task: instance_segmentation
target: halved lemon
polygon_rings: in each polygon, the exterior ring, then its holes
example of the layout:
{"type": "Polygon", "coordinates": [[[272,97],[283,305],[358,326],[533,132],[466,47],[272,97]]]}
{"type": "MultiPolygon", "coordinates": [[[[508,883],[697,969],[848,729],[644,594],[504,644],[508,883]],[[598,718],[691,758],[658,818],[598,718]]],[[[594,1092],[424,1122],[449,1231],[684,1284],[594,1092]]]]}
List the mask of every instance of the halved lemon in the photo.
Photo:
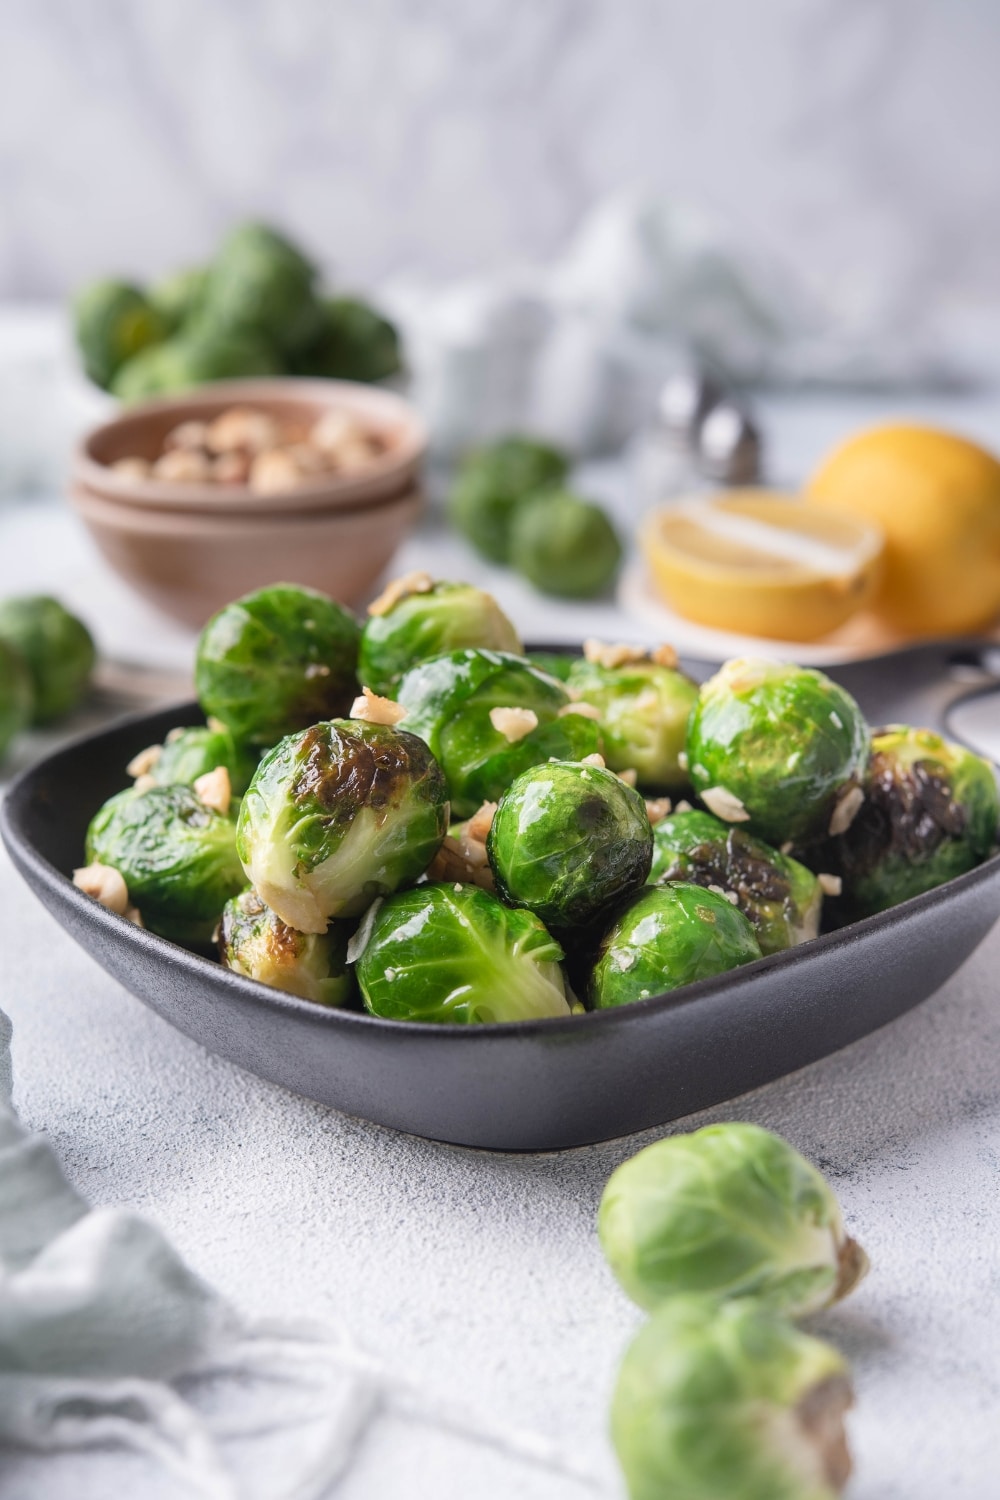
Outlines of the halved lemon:
{"type": "Polygon", "coordinates": [[[685,499],[651,513],[642,526],[639,540],[656,584],[673,610],[689,619],[724,630],[791,641],[810,641],[831,633],[874,596],[878,585],[884,537],[876,525],[778,493],[764,490],[743,490],[712,497],[685,499]]]}

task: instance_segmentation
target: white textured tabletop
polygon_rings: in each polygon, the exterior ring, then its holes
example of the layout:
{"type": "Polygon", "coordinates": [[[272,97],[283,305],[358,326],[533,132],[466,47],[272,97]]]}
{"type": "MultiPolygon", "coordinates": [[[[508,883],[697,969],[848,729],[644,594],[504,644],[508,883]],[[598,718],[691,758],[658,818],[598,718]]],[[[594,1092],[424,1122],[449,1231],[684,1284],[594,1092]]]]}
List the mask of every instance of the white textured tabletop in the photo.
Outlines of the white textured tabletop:
{"type": "MultiPolygon", "coordinates": [[[[604,1267],[593,1226],[602,1185],[615,1165],[659,1133],[560,1154],[519,1157],[470,1152],[401,1136],[299,1099],[210,1056],[132,999],[72,943],[20,882],[3,856],[0,860],[0,1002],[14,1020],[15,1100],[27,1124],[49,1135],[75,1184],[95,1204],[130,1204],[160,1224],[195,1268],[253,1313],[315,1317],[348,1327],[363,1347],[454,1409],[557,1439],[611,1496],[619,1490],[603,1432],[615,1365],[638,1318],[604,1267]]],[[[996,1500],[1000,1486],[1000,933],[996,930],[940,994],[886,1029],[815,1066],[680,1127],[719,1117],[753,1120],[783,1133],[828,1173],[842,1199],[849,1226],[871,1255],[873,1272],[846,1306],[815,1321],[853,1360],[858,1401],[849,1425],[857,1463],[853,1500],[996,1500]]],[[[562,1500],[588,1491],[441,1430],[390,1417],[373,1428],[339,1494],[353,1497],[535,1497],[562,1500]]],[[[0,514],[0,593],[44,585],[99,619],[108,648],[181,661],[188,643],[127,602],[60,508],[15,506],[0,514]]],[[[13,1500],[100,1500],[119,1494],[174,1500],[186,1493],[153,1464],[109,1450],[59,1457],[0,1455],[0,1494],[13,1500]]],[[[803,467],[850,425],[881,410],[869,403],[774,402],[768,413],[787,472],[803,467]]],[[[289,1459],[279,1444],[232,1445],[247,1500],[270,1500],[282,1490],[289,1459]]],[[[939,416],[996,443],[1000,437],[1000,406],[942,404],[939,416]]],[[[525,632],[579,637],[582,615],[534,604],[525,632]]],[[[425,534],[403,560],[445,570],[439,544],[425,534]]],[[[608,606],[594,626],[601,634],[638,632],[608,606]]],[[[508,580],[494,580],[505,603],[523,620],[525,606],[508,580]]]]}

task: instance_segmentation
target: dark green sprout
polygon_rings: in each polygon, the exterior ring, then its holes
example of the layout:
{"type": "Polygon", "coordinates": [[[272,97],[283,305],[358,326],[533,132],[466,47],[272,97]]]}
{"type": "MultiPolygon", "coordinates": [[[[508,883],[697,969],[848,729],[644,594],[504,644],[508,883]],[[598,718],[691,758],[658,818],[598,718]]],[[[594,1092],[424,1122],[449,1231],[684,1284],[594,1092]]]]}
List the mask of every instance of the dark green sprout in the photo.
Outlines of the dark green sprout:
{"type": "Polygon", "coordinates": [[[840,1354],[829,1345],[803,1333],[752,1300],[719,1305],[711,1298],[681,1295],[660,1305],[629,1345],[619,1373],[611,1407],[611,1437],[632,1500],[837,1500],[850,1476],[851,1467],[843,1416],[853,1402],[848,1367],[840,1354]]]}
{"type": "Polygon", "coordinates": [[[678,882],[646,888],[631,900],[602,940],[589,985],[589,999],[594,1009],[607,1008],[641,1000],[717,975],[761,957],[761,949],[749,919],[723,896],[697,885],[678,882]]]}
{"type": "Polygon", "coordinates": [[[226,901],[246,885],[236,846],[235,822],[203,804],[190,788],[158,785],[140,793],[131,788],[112,797],[96,814],[87,832],[86,859],[118,870],[126,883],[130,902],[139,908],[146,928],[187,947],[207,948],[226,901]]]}
{"type": "Polygon", "coordinates": [[[322,593],[292,584],[275,584],[247,595],[227,605],[206,624],[198,642],[195,679],[202,710],[224,723],[237,739],[265,746],[300,728],[346,712],[354,698],[360,627],[349,611],[322,593]]]}
{"type": "Polygon", "coordinates": [[[102,388],[108,389],[123,366],[142,351],[161,342],[168,334],[168,325],[162,315],[138,287],[118,280],[106,279],[91,284],[81,290],[74,299],[73,310],[76,337],[87,375],[102,388]]]}
{"type": "Polygon", "coordinates": [[[324,933],[331,918],[361,914],[374,899],[415,881],[434,857],[445,835],[448,818],[447,789],[442,771],[422,740],[401,730],[362,720],[333,720],[287,737],[262,759],[240,808],[237,845],[248,879],[263,901],[287,923],[304,933],[324,933]]]}
{"type": "Polygon", "coordinates": [[[754,925],[762,953],[773,953],[813,938],[818,935],[823,895],[817,877],[801,863],[748,834],[742,826],[725,823],[706,812],[694,809],[665,816],[653,829],[653,861],[648,883],[655,884],[661,880],[689,882],[735,894],[738,906],[754,925]]]}
{"type": "Polygon", "coordinates": [[[643,789],[676,791],[686,786],[689,778],[683,764],[688,720],[699,693],[696,684],[677,668],[649,659],[627,661],[615,667],[578,657],[569,672],[568,685],[575,698],[593,706],[598,711],[608,768],[620,772],[634,767],[643,789]]]}
{"type": "Polygon", "coordinates": [[[87,693],[96,657],[94,642],[86,626],[54,598],[37,595],[11,598],[0,603],[0,639],[20,652],[29,670],[33,688],[33,723],[43,724],[67,714],[77,707],[87,693]]]}
{"type": "Polygon", "coordinates": [[[30,671],[20,651],[0,639],[0,760],[5,755],[13,739],[30,724],[33,710],[33,691],[30,671]]]}
{"type": "Polygon", "coordinates": [[[355,968],[365,1006],[372,1014],[399,1020],[455,1024],[479,1024],[518,1021],[571,1014],[560,964],[564,951],[532,913],[510,908],[472,884],[425,884],[386,899],[369,912],[355,941],[361,952],[355,968]]]}
{"type": "Polygon", "coordinates": [[[520,654],[522,646],[517,632],[492,595],[467,583],[438,582],[406,593],[384,610],[377,600],[362,632],[358,668],[359,680],[378,694],[393,695],[405,672],[423,660],[461,648],[480,647],[520,654]]]}
{"type": "Polygon", "coordinates": [[[598,1231],[606,1259],[625,1292],[646,1311],[675,1295],[697,1291],[720,1299],[753,1298],[786,1317],[801,1318],[827,1307],[851,1291],[867,1270],[867,1259],[858,1244],[846,1234],[837,1197],[820,1172],[783,1139],[753,1124],[726,1123],[658,1141],[619,1166],[607,1182],[599,1210],[598,1231]]]}
{"type": "Polygon", "coordinates": [[[558,761],[535,766],[518,776],[501,798],[486,843],[498,893],[508,904],[527,908],[552,929],[584,928],[615,900],[641,886],[648,872],[652,851],[652,833],[642,797],[605,768],[558,761]]]}
{"type": "Polygon", "coordinates": [[[320,322],[316,335],[298,363],[299,373],[329,378],[371,383],[384,380],[398,373],[403,365],[399,335],[395,326],[372,305],[356,297],[341,296],[321,301],[320,322]]]}
{"type": "Polygon", "coordinates": [[[545,444],[525,437],[511,436],[499,440],[470,455],[460,469],[449,498],[450,515],[454,523],[484,557],[497,562],[510,561],[511,527],[516,510],[529,496],[563,482],[568,472],[568,461],[564,454],[545,444]]]}
{"type": "Polygon", "coordinates": [[[509,551],[511,564],[542,593],[567,598],[592,598],[605,592],[616,574],[622,555],[622,548],[614,527],[601,507],[564,490],[552,490],[539,493],[516,507],[511,525],[509,551]]]}
{"type": "Polygon", "coordinates": [[[304,934],[288,926],[251,891],[245,891],[228,901],[223,911],[219,939],[220,960],[226,967],[244,976],[324,1006],[337,1007],[348,1004],[355,994],[354,978],[347,961],[347,946],[353,927],[351,923],[333,922],[323,934],[304,934]]]}
{"type": "Polygon", "coordinates": [[[860,786],[869,754],[869,734],[860,710],[849,694],[819,671],[759,660],[741,659],[728,662],[702,688],[690,721],[687,751],[690,778],[700,798],[712,812],[730,822],[746,822],[750,832],[778,845],[791,840],[799,845],[843,830],[861,802],[860,786]]]}
{"type": "Polygon", "coordinates": [[[206,327],[220,333],[256,336],[284,355],[292,356],[308,347],[320,334],[323,323],[322,308],[316,294],[317,268],[285,237],[265,224],[245,223],[229,231],[209,269],[200,315],[206,327]]]}
{"type": "Polygon", "coordinates": [[[837,841],[846,902],[857,916],[878,912],[932,888],[978,865],[995,846],[1000,809],[994,772],[987,762],[974,753],[929,731],[894,725],[873,735],[871,758],[864,784],[865,800],[847,831],[837,841]]]}
{"type": "Polygon", "coordinates": [[[521,658],[508,653],[469,648],[433,658],[407,671],[398,688],[398,701],[406,710],[405,727],[425,740],[440,763],[448,780],[454,817],[461,819],[470,816],[485,801],[496,801],[517,775],[531,766],[553,759],[580,760],[601,750],[600,732],[594,721],[568,710],[570,699],[565,687],[521,658]],[[507,710],[528,711],[538,725],[531,729],[531,720],[507,710]]]}
{"type": "Polygon", "coordinates": [[[212,328],[196,320],[195,324],[184,327],[163,342],[142,350],[120,367],[111,382],[110,389],[124,403],[133,403],[193,388],[207,382],[269,375],[277,372],[279,363],[272,349],[260,335],[250,332],[212,328]]]}
{"type": "Polygon", "coordinates": [[[197,726],[171,731],[148,773],[156,783],[164,785],[175,784],[193,785],[200,777],[222,766],[228,771],[233,794],[238,797],[244,795],[256,768],[260,756],[235,739],[223,725],[213,726],[197,726]]]}

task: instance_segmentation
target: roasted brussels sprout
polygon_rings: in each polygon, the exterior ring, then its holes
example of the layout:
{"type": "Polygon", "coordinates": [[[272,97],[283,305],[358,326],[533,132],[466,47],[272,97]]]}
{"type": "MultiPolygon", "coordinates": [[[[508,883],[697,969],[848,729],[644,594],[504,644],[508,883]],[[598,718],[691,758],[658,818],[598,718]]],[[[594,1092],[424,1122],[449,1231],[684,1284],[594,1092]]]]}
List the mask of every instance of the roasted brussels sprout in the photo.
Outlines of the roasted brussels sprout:
{"type": "Polygon", "coordinates": [[[761,957],[760,947],[750,920],[723,896],[694,884],[680,882],[647,887],[631,900],[603,938],[589,984],[589,999],[594,1008],[608,1008],[657,995],[732,969],[761,957]]]}
{"type": "Polygon", "coordinates": [[[470,648],[435,657],[410,669],[399,684],[398,701],[406,709],[405,728],[427,741],[447,776],[454,817],[468,818],[484,801],[496,801],[519,773],[548,759],[579,760],[600,750],[600,733],[594,721],[569,710],[570,701],[564,686],[512,654],[470,648]]]}
{"type": "Polygon", "coordinates": [[[96,656],[93,640],[85,625],[53,598],[39,595],[11,598],[0,603],[0,639],[20,652],[29,670],[33,689],[33,722],[40,725],[71,712],[86,694],[96,656]]]}
{"type": "Polygon", "coordinates": [[[212,381],[280,373],[280,363],[272,349],[257,334],[213,329],[197,321],[170,338],[135,355],[119,368],[111,382],[110,389],[122,402],[131,403],[191,388],[212,381]]]}
{"type": "Polygon", "coordinates": [[[139,908],[144,924],[153,932],[189,947],[206,948],[226,901],[245,886],[245,877],[236,850],[236,830],[233,821],[208,807],[187,786],[155,786],[141,793],[131,788],[112,797],[98,812],[88,828],[86,847],[87,861],[117,869],[126,883],[130,903],[139,908]]]}
{"type": "Polygon", "coordinates": [[[847,831],[836,841],[847,904],[858,917],[880,911],[930,889],[974,867],[986,857],[996,842],[1000,807],[995,776],[989,764],[970,751],[931,732],[897,725],[873,733],[871,758],[864,784],[865,800],[847,831]]]}
{"type": "Polygon", "coordinates": [[[749,831],[777,844],[791,841],[800,844],[845,830],[864,799],[860,786],[868,758],[869,734],[860,710],[848,693],[817,670],[752,659],[737,659],[726,663],[702,688],[690,720],[687,751],[689,773],[696,792],[711,812],[728,822],[748,822],[749,831]]]}
{"type": "Polygon", "coordinates": [[[625,1292],[646,1310],[679,1293],[700,1292],[722,1299],[752,1297],[791,1319],[809,1315],[844,1297],[863,1276],[869,1263],[859,1245],[845,1233],[837,1197],[820,1172],[783,1139],[753,1124],[727,1123],[664,1139],[640,1151],[612,1173],[602,1197],[598,1218],[599,1235],[606,1258],[625,1292]]]}
{"type": "Polygon", "coordinates": [[[204,300],[208,278],[208,266],[195,266],[180,269],[163,277],[150,288],[149,300],[161,315],[171,332],[183,325],[191,323],[199,312],[204,300]]]}
{"type": "Polygon", "coordinates": [[[594,765],[556,761],[534,766],[517,777],[501,798],[487,838],[487,850],[498,893],[508,904],[529,909],[551,929],[568,929],[586,926],[610,903],[642,885],[649,868],[652,851],[652,833],[642,797],[611,772],[594,765]]]}
{"type": "Polygon", "coordinates": [[[287,737],[262,759],[240,808],[237,845],[248,879],[263,901],[287,924],[305,933],[324,933],[331,918],[358,915],[378,897],[416,880],[430,862],[445,836],[448,818],[447,789],[443,773],[425,743],[416,736],[384,725],[357,720],[332,720],[287,737]]]}
{"type": "Polygon", "coordinates": [[[199,701],[206,714],[215,716],[239,739],[266,746],[295,730],[347,711],[355,693],[360,627],[349,611],[322,593],[292,584],[276,584],[251,593],[225,606],[204,627],[197,647],[195,680],[199,701]]]}
{"type": "Polygon", "coordinates": [[[14,647],[0,639],[0,760],[4,756],[14,738],[31,723],[33,709],[33,691],[30,671],[21,653],[14,647]]]}
{"type": "Polygon", "coordinates": [[[425,574],[414,574],[394,582],[369,608],[369,617],[362,632],[358,668],[358,679],[379,694],[392,694],[406,671],[416,663],[459,648],[480,647],[520,654],[522,647],[517,631],[489,593],[465,583],[434,582],[425,574]]]}
{"type": "Polygon", "coordinates": [[[149,764],[141,769],[160,785],[178,784],[193,785],[201,777],[223,765],[228,772],[232,793],[236,796],[243,796],[257,767],[258,755],[236,740],[223,725],[212,726],[194,726],[170,732],[162,747],[152,747],[157,753],[149,755],[149,764]]]}
{"type": "Polygon", "coordinates": [[[569,598],[591,598],[605,591],[616,573],[622,556],[622,548],[614,527],[601,507],[564,490],[555,490],[541,493],[516,507],[511,523],[509,556],[512,566],[523,575],[542,593],[569,598]]]}
{"type": "Polygon", "coordinates": [[[453,486],[449,500],[450,514],[455,524],[485,558],[498,562],[508,562],[510,558],[511,525],[517,508],[528,496],[562,483],[568,472],[568,461],[563,454],[545,444],[523,437],[512,436],[497,441],[469,456],[461,468],[453,486]]]}
{"type": "Polygon", "coordinates": [[[833,1347],[805,1334],[752,1301],[716,1305],[711,1298],[675,1297],[658,1308],[630,1345],[623,1360],[612,1401],[610,1434],[632,1500],[837,1500],[849,1478],[852,1468],[843,1419],[853,1400],[847,1364],[833,1347]]]}
{"type": "Polygon", "coordinates": [[[736,895],[739,908],[752,921],[763,954],[773,953],[818,936],[823,894],[817,877],[801,863],[748,834],[743,827],[728,825],[705,811],[694,809],[665,816],[653,828],[653,861],[648,882],[653,885],[661,880],[688,882],[736,895]]]}
{"type": "Polygon", "coordinates": [[[98,385],[107,389],[120,369],[139,352],[161,342],[170,330],[162,315],[138,287],[116,280],[108,279],[93,283],[80,291],[73,304],[76,337],[87,375],[98,385]]]}
{"type": "Polygon", "coordinates": [[[232,898],[224,908],[220,927],[219,948],[221,962],[228,968],[247,977],[321,1005],[336,1007],[349,1003],[355,992],[354,978],[347,961],[347,945],[354,926],[350,923],[332,922],[325,933],[304,934],[285,924],[251,889],[232,898]]]}
{"type": "Polygon", "coordinates": [[[329,378],[366,382],[378,382],[397,374],[402,366],[400,339],[396,327],[373,306],[355,297],[340,296],[321,302],[319,328],[311,344],[297,363],[297,372],[329,378]]]}
{"type": "Polygon", "coordinates": [[[556,652],[539,651],[527,653],[527,658],[535,667],[560,681],[564,683],[568,682],[572,669],[578,658],[574,655],[556,652]]]}
{"type": "Polygon", "coordinates": [[[426,884],[379,902],[368,914],[355,941],[361,950],[355,968],[364,1003],[371,1014],[402,1020],[457,1024],[508,1022],[570,1014],[560,962],[563,951],[534,914],[509,908],[475,885],[457,884],[426,884]]]}
{"type": "Polygon", "coordinates": [[[208,271],[202,313],[207,326],[219,331],[256,335],[287,356],[305,349],[317,337],[322,326],[322,309],[315,292],[316,268],[289,240],[267,225],[246,222],[229,231],[208,271]]]}
{"type": "Polygon", "coordinates": [[[640,786],[653,790],[676,790],[687,785],[687,772],[682,768],[689,714],[698,697],[697,685],[676,667],[672,652],[661,650],[652,657],[631,648],[601,648],[595,643],[588,643],[592,659],[577,658],[570,671],[567,683],[574,697],[598,710],[607,764],[615,772],[635,768],[640,786]],[[605,664],[615,661],[614,651],[626,657],[617,664],[605,664]]]}

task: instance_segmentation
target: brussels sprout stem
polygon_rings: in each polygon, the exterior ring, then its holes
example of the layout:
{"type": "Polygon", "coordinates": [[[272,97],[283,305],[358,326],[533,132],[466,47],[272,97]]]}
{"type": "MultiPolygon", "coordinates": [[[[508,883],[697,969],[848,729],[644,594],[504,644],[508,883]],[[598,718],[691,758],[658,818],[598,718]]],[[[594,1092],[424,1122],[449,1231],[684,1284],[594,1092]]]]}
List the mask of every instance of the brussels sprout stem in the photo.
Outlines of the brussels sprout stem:
{"type": "Polygon", "coordinates": [[[857,1286],[867,1273],[870,1267],[870,1261],[862,1246],[848,1235],[838,1249],[838,1276],[833,1295],[833,1302],[841,1300],[857,1286]]]}
{"type": "Polygon", "coordinates": [[[852,1460],[847,1444],[844,1416],[853,1404],[853,1395],[849,1380],[844,1375],[833,1375],[821,1381],[806,1393],[794,1409],[794,1413],[810,1445],[820,1459],[824,1480],[838,1492],[844,1488],[852,1472],[852,1460]]]}

